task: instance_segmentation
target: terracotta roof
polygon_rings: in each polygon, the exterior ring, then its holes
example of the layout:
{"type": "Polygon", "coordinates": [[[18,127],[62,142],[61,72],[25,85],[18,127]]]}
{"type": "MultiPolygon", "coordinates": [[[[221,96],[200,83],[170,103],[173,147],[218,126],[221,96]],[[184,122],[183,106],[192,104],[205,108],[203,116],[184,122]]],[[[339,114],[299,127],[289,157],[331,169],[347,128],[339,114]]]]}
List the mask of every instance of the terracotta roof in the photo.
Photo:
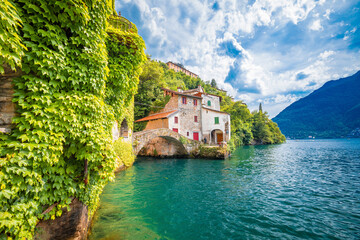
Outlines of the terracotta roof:
{"type": "Polygon", "coordinates": [[[153,114],[141,119],[135,121],[135,122],[139,122],[152,120],[166,118],[173,113],[177,111],[178,110],[172,110],[174,111],[165,112],[161,113],[153,114]]]}
{"type": "Polygon", "coordinates": [[[215,96],[220,98],[220,101],[222,101],[222,96],[208,93],[204,92],[200,92],[197,87],[196,89],[192,89],[183,91],[183,93],[187,93],[198,92],[198,93],[192,95],[197,96],[201,96],[202,94],[207,95],[215,96]]]}
{"type": "Polygon", "coordinates": [[[173,93],[177,95],[185,96],[194,98],[198,98],[201,99],[201,97],[196,97],[198,96],[187,94],[182,93],[184,92],[179,92],[164,88],[161,88],[162,90],[167,91],[173,93]]]}
{"type": "Polygon", "coordinates": [[[230,114],[226,112],[220,111],[214,109],[208,108],[203,106],[202,108],[208,110],[220,113],[222,113],[230,115],[230,114]]]}

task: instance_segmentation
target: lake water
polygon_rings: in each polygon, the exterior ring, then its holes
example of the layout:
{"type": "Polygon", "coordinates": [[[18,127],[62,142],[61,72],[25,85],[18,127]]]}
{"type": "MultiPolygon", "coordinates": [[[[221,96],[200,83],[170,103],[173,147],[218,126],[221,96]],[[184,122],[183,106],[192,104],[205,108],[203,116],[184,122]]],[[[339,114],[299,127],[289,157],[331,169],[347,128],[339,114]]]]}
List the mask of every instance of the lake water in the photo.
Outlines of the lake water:
{"type": "Polygon", "coordinates": [[[228,160],[202,160],[186,159],[138,160],[133,167],[117,175],[116,181],[107,185],[101,197],[101,205],[96,214],[90,239],[195,239],[360,239],[360,139],[340,139],[338,140],[291,140],[284,144],[268,146],[248,146],[239,148],[228,160]]]}

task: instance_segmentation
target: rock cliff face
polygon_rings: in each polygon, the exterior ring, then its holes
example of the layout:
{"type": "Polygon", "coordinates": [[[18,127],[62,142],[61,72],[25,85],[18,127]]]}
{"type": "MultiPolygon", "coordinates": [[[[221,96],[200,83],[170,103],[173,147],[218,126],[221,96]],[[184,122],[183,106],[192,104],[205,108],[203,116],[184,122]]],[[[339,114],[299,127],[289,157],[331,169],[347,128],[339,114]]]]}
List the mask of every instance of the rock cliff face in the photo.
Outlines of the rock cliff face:
{"type": "Polygon", "coordinates": [[[35,239],[38,240],[81,240],[86,239],[88,227],[89,227],[88,210],[87,206],[82,203],[75,198],[70,205],[70,212],[64,207],[62,216],[53,220],[42,221],[38,224],[36,228],[35,239]]]}
{"type": "Polygon", "coordinates": [[[227,146],[225,145],[223,146],[201,146],[195,150],[191,152],[191,157],[194,158],[213,159],[218,159],[222,160],[228,158],[230,154],[231,153],[227,150],[227,146]]]}

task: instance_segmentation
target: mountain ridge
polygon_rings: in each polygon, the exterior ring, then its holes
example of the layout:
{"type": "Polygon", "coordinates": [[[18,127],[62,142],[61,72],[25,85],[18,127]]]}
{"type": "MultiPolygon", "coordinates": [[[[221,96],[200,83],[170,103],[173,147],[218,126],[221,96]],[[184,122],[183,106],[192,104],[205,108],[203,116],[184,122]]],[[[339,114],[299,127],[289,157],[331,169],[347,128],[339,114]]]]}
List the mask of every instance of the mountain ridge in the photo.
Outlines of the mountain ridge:
{"type": "Polygon", "coordinates": [[[320,138],[329,138],[348,137],[351,132],[360,127],[360,70],[354,74],[354,75],[336,80],[332,80],[327,82],[321,87],[311,93],[307,96],[298,100],[283,110],[275,117],[272,120],[276,122],[285,136],[292,138],[306,138],[310,136],[320,138]]]}

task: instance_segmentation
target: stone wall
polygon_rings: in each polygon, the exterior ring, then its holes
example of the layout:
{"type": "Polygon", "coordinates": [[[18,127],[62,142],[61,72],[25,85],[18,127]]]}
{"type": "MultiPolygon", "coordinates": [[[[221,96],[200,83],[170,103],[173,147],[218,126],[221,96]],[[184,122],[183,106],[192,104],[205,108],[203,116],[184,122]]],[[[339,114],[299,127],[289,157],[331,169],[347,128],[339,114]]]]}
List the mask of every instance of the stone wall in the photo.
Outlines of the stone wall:
{"type": "Polygon", "coordinates": [[[206,94],[202,94],[203,100],[202,98],[202,103],[204,107],[209,108],[220,111],[220,98],[217,96],[206,94]],[[208,105],[208,101],[210,101],[211,102],[210,106],[208,105]]]}
{"type": "Polygon", "coordinates": [[[164,108],[159,111],[160,113],[163,112],[167,112],[175,110],[179,109],[178,108],[178,99],[181,98],[177,95],[175,95],[171,97],[169,101],[165,106],[164,108]]]}
{"type": "Polygon", "coordinates": [[[160,128],[168,128],[168,119],[158,119],[156,120],[152,120],[148,121],[147,125],[146,126],[145,130],[157,129],[160,128]]]}
{"type": "Polygon", "coordinates": [[[194,106],[194,98],[190,97],[186,97],[186,104],[182,104],[182,97],[185,97],[181,95],[178,99],[179,117],[179,133],[184,136],[185,136],[190,139],[194,139],[193,138],[194,131],[195,132],[199,134],[199,140],[202,140],[201,117],[201,108],[200,99],[196,98],[198,103],[194,106]],[[195,122],[194,117],[197,116],[197,122],[195,122]]]}
{"type": "Polygon", "coordinates": [[[6,65],[3,65],[5,72],[4,74],[0,75],[0,132],[6,133],[10,133],[11,129],[12,118],[15,116],[15,105],[12,101],[12,97],[14,92],[13,90],[12,79],[21,75],[22,74],[20,70],[16,71],[12,71],[10,67],[6,65]]]}

